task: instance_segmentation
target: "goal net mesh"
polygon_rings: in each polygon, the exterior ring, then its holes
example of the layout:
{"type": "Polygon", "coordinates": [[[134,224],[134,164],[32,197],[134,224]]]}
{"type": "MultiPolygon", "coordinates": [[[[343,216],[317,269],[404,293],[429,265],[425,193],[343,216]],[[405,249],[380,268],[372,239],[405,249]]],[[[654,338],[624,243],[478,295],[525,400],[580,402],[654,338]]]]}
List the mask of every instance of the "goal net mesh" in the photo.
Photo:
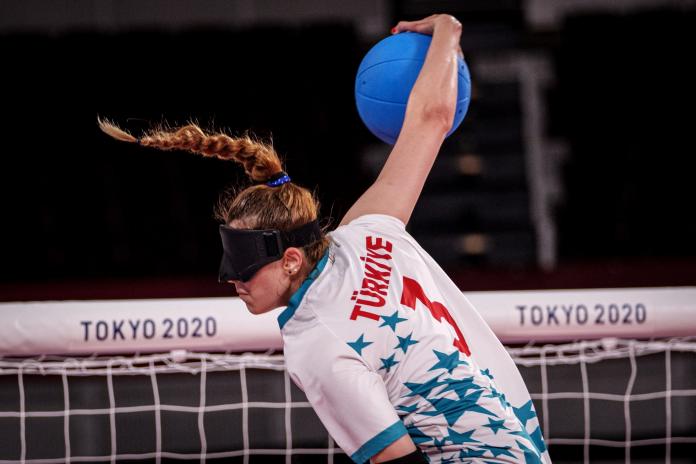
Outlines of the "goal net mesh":
{"type": "MultiPolygon", "coordinates": [[[[293,384],[284,368],[283,354],[258,354],[204,353],[179,350],[163,354],[65,357],[49,356],[0,358],[0,463],[117,462],[162,462],[174,460],[281,463],[330,463],[351,462],[330,438],[301,391],[293,384]]],[[[613,338],[558,344],[536,344],[508,347],[525,380],[537,410],[551,456],[555,463],[574,462],[692,462],[696,453],[696,336],[654,340],[620,339],[613,338]]]]}

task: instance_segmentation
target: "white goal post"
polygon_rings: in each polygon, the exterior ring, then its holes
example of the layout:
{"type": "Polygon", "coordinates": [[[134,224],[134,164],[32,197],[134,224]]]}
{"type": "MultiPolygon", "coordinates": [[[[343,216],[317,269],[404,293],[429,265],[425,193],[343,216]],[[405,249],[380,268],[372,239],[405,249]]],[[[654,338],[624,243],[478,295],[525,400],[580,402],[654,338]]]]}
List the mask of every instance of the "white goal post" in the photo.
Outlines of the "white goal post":
{"type": "MultiPolygon", "coordinates": [[[[282,348],[277,321],[278,310],[256,316],[249,313],[239,298],[197,298],[193,299],[162,299],[0,303],[0,355],[69,354],[160,352],[181,349],[196,351],[228,352],[273,350],[282,348]]],[[[504,344],[525,343],[529,341],[566,341],[607,337],[646,338],[696,335],[696,287],[667,288],[586,289],[578,290],[473,292],[465,294],[504,344]]]]}

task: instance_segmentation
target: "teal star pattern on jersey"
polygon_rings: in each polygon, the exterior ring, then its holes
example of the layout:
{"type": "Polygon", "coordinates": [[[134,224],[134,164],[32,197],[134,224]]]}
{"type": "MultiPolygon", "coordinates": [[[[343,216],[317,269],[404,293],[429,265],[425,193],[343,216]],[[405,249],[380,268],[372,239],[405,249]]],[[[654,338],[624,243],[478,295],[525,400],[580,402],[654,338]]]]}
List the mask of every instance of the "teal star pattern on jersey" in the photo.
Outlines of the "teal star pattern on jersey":
{"type": "Polygon", "coordinates": [[[361,334],[359,338],[356,341],[352,342],[347,342],[348,345],[355,350],[358,354],[358,355],[362,355],[362,349],[372,344],[374,342],[368,342],[364,340],[364,334],[361,334]]]}
{"type": "Polygon", "coordinates": [[[442,451],[442,447],[446,445],[447,437],[443,437],[442,439],[439,439],[435,437],[434,439],[433,437],[434,446],[438,448],[441,452],[442,451]]]}
{"type": "Polygon", "coordinates": [[[445,438],[450,441],[454,444],[475,443],[481,442],[480,441],[472,438],[472,434],[476,431],[473,429],[463,433],[458,432],[449,427],[447,428],[449,435],[445,438]]]}
{"type": "MultiPolygon", "coordinates": [[[[510,431],[509,434],[511,435],[518,436],[523,438],[533,445],[538,454],[540,454],[539,448],[525,428],[520,429],[522,430],[514,431],[510,431]]],[[[544,447],[545,449],[545,445],[543,445],[544,447]]]]}
{"type": "Polygon", "coordinates": [[[414,412],[418,409],[418,404],[413,404],[415,405],[407,406],[401,405],[397,406],[398,410],[405,413],[410,414],[414,412]]]}
{"type": "Polygon", "coordinates": [[[506,420],[492,420],[489,416],[488,421],[490,422],[486,425],[482,425],[485,427],[489,427],[493,432],[495,434],[501,429],[509,430],[508,429],[508,428],[503,425],[505,421],[506,420]]]}
{"type": "Polygon", "coordinates": [[[440,369],[445,369],[451,374],[454,369],[459,365],[463,364],[468,366],[467,362],[459,359],[459,351],[455,351],[451,354],[447,354],[433,349],[434,354],[438,357],[438,362],[429,369],[429,371],[440,369]]]}
{"type": "Polygon", "coordinates": [[[395,349],[399,348],[403,350],[404,354],[406,353],[409,347],[410,346],[418,343],[420,341],[416,340],[412,340],[413,331],[406,337],[402,337],[397,335],[399,342],[396,347],[393,348],[395,349]]]}
{"type": "Polygon", "coordinates": [[[421,414],[432,416],[443,414],[449,426],[451,426],[466,412],[473,412],[485,414],[496,417],[496,414],[478,405],[477,402],[481,395],[481,390],[470,394],[459,400],[454,400],[447,398],[425,398],[433,405],[434,411],[425,411],[421,414]]]}
{"type": "Polygon", "coordinates": [[[523,451],[525,459],[525,464],[541,464],[541,460],[538,454],[534,451],[528,448],[518,441],[516,441],[519,448],[523,451]]]}
{"type": "MultiPolygon", "coordinates": [[[[404,385],[412,392],[403,397],[421,396],[428,403],[415,405],[396,407],[400,414],[418,414],[435,417],[439,415],[446,421],[448,435],[444,437],[428,437],[423,431],[414,425],[408,427],[409,433],[416,444],[421,443],[438,448],[441,452],[451,446],[474,446],[451,456],[441,456],[444,461],[452,460],[463,462],[489,457],[485,461],[502,457],[521,458],[520,452],[525,455],[525,464],[540,464],[541,448],[545,449],[540,429],[534,432],[539,436],[540,444],[523,429],[519,431],[512,431],[505,424],[505,420],[482,402],[482,398],[492,398],[504,408],[511,407],[504,394],[485,381],[483,386],[476,383],[477,378],[480,382],[483,377],[472,376],[459,378],[452,372],[460,365],[465,363],[457,352],[450,353],[432,350],[438,361],[429,370],[441,369],[441,373],[423,383],[405,382],[404,385]],[[473,437],[478,428],[465,431],[455,425],[466,413],[486,414],[487,423],[481,426],[489,429],[497,437],[499,431],[507,431],[509,437],[516,435],[520,437],[518,441],[511,441],[507,444],[480,440],[473,437]],[[449,392],[455,392],[457,399],[452,395],[444,396],[449,392]]],[[[531,401],[514,410],[521,423],[525,423],[536,416],[531,401]]],[[[399,343],[394,349],[398,351],[400,347],[405,354],[410,345],[407,341],[413,342],[413,331],[406,337],[397,336],[399,343]]],[[[481,376],[493,379],[489,370],[480,370],[481,376]]],[[[382,360],[383,365],[395,361],[394,355],[382,360]]],[[[500,433],[501,438],[507,434],[500,433]]]]}
{"type": "Polygon", "coordinates": [[[379,327],[389,326],[395,333],[396,330],[396,325],[401,322],[405,321],[408,319],[398,317],[398,311],[396,311],[390,316],[380,316],[384,321],[379,327]]]}
{"type": "Polygon", "coordinates": [[[534,412],[532,400],[530,400],[519,408],[513,407],[514,412],[524,427],[526,425],[527,421],[537,416],[535,412],[534,412]]]}
{"type": "MultiPolygon", "coordinates": [[[[420,429],[414,425],[407,428],[415,444],[424,443],[443,451],[449,446],[474,446],[451,456],[441,456],[445,462],[452,460],[460,463],[483,458],[516,457],[518,449],[525,454],[525,464],[540,464],[540,455],[533,440],[526,431],[511,431],[505,424],[505,420],[498,417],[495,413],[483,406],[481,399],[486,397],[499,399],[504,408],[507,403],[503,394],[491,387],[476,385],[474,376],[459,378],[441,378],[447,374],[442,373],[422,383],[408,382],[403,384],[412,392],[404,397],[420,396],[429,402],[423,405],[400,406],[396,409],[408,414],[417,413],[426,416],[442,415],[448,425],[447,430],[448,435],[444,437],[429,437],[420,429]],[[500,431],[507,431],[512,435],[518,435],[525,441],[511,441],[512,446],[495,446],[501,443],[482,442],[473,436],[478,429],[465,430],[457,429],[455,425],[466,412],[488,415],[487,422],[483,427],[488,427],[495,436],[500,431]],[[458,399],[442,396],[448,392],[456,392],[458,399]]],[[[443,364],[442,369],[457,365],[459,361],[457,353],[453,355],[440,352],[437,362],[443,364]]],[[[523,416],[535,417],[530,403],[516,410],[523,416]]],[[[394,354],[382,362],[394,361],[394,354]]],[[[409,338],[400,336],[401,341],[409,338]]]]}
{"type": "Polygon", "coordinates": [[[392,354],[390,357],[386,358],[379,358],[382,362],[382,367],[379,368],[379,370],[385,369],[387,373],[389,373],[391,368],[397,364],[399,363],[399,361],[395,361],[395,354],[392,354]]]}
{"type": "Polygon", "coordinates": [[[524,428],[520,431],[510,432],[511,435],[517,435],[525,438],[534,445],[536,449],[540,454],[546,451],[546,446],[544,442],[540,427],[538,425],[535,430],[530,434],[524,428]]]}
{"type": "Polygon", "coordinates": [[[444,382],[446,386],[440,393],[444,393],[448,391],[453,391],[457,394],[460,399],[464,398],[469,390],[479,390],[482,388],[474,383],[474,377],[468,377],[461,379],[445,379],[444,382]]]}
{"type": "Polygon", "coordinates": [[[438,380],[442,374],[439,375],[431,379],[424,383],[419,383],[405,382],[404,385],[411,390],[411,393],[405,396],[407,397],[419,395],[425,398],[430,394],[432,390],[446,383],[438,380]]]}
{"type": "Polygon", "coordinates": [[[491,452],[494,458],[501,455],[505,456],[516,457],[509,451],[511,448],[511,446],[503,446],[501,447],[489,445],[483,445],[480,447],[487,451],[491,452]]]}
{"type": "Polygon", "coordinates": [[[428,400],[432,405],[435,411],[423,411],[422,415],[434,416],[443,414],[449,426],[452,426],[467,410],[466,406],[459,401],[446,398],[433,398],[428,400]]]}
{"type": "Polygon", "coordinates": [[[407,431],[411,439],[413,440],[414,444],[418,445],[433,440],[433,438],[426,435],[424,432],[414,425],[409,425],[411,426],[406,426],[407,431]]]}
{"type": "Polygon", "coordinates": [[[541,430],[538,425],[537,428],[532,432],[530,436],[533,443],[536,447],[539,452],[542,453],[546,451],[546,446],[544,441],[541,430]]]}
{"type": "Polygon", "coordinates": [[[489,395],[485,395],[484,397],[489,398],[497,398],[500,402],[501,406],[506,407],[511,406],[509,402],[506,399],[505,395],[494,388],[491,388],[491,392],[489,395]]]}
{"type": "Polygon", "coordinates": [[[476,458],[484,456],[485,450],[471,449],[467,449],[460,450],[459,457],[460,459],[467,458],[476,458]]]}
{"type": "Polygon", "coordinates": [[[484,391],[480,390],[471,393],[467,395],[460,399],[460,401],[467,405],[467,411],[482,413],[490,416],[497,417],[496,414],[478,405],[478,401],[484,391]]]}

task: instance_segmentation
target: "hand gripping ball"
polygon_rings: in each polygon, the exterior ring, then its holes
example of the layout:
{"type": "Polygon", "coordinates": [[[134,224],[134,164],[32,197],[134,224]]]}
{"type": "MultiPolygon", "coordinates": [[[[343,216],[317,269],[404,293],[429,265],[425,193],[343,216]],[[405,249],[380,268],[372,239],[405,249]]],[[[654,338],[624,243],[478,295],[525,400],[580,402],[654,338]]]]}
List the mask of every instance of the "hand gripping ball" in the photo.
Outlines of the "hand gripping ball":
{"type": "MultiPolygon", "coordinates": [[[[412,32],[404,32],[387,37],[376,44],[364,57],[358,69],[355,85],[355,96],[358,112],[363,122],[374,135],[388,144],[394,144],[400,132],[404,119],[408,97],[421,69],[431,42],[431,36],[412,32]]],[[[469,71],[463,59],[458,58],[458,93],[454,121],[448,136],[460,125],[466,114],[469,105],[471,88],[469,71]]]]}

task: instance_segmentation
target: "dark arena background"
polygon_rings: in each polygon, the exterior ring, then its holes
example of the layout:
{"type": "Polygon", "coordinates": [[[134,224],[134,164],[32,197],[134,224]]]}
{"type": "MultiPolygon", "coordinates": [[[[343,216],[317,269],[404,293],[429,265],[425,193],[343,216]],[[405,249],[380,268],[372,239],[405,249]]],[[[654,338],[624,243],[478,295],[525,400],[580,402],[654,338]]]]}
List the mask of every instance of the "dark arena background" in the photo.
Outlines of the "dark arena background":
{"type": "MultiPolygon", "coordinates": [[[[253,134],[274,144],[294,181],[316,190],[326,223],[332,228],[375,178],[390,149],[366,130],[357,113],[353,94],[356,71],[363,56],[400,19],[411,20],[439,12],[455,15],[463,25],[462,48],[472,76],[472,101],[462,126],[446,141],[407,229],[465,292],[696,286],[696,70],[696,2],[689,0],[517,0],[411,1],[153,0],[1,0],[0,5],[0,74],[3,92],[0,116],[0,302],[233,297],[235,287],[216,283],[221,249],[213,208],[224,190],[249,183],[238,165],[179,152],[160,152],[114,141],[98,130],[97,117],[108,118],[137,135],[160,124],[176,126],[193,120],[206,129],[253,134]]],[[[75,374],[63,363],[54,377],[31,376],[11,363],[0,368],[0,429],[0,462],[76,462],[85,456],[130,460],[204,459],[205,450],[244,448],[242,454],[211,454],[211,459],[268,462],[346,462],[274,355],[249,361],[232,357],[236,367],[225,371],[213,354],[198,357],[191,373],[167,373],[159,357],[140,360],[151,368],[142,382],[124,383],[122,376],[107,390],[100,380],[75,374]],[[53,400],[63,410],[63,389],[76,397],[72,407],[106,412],[65,425],[64,415],[45,425],[23,420],[31,394],[38,412],[53,400]],[[233,405],[225,415],[178,419],[176,432],[162,435],[140,421],[160,401],[175,405],[158,417],[162,425],[193,412],[202,414],[198,388],[217,404],[233,405]],[[117,451],[109,433],[85,446],[75,437],[95,426],[81,420],[96,416],[106,424],[115,411],[132,422],[113,420],[127,449],[117,451]],[[247,404],[257,401],[266,418],[231,438],[220,431],[256,414],[247,404]],[[327,448],[327,453],[254,453],[274,447],[327,448]],[[152,388],[161,372],[170,377],[153,396],[152,388]],[[147,399],[118,404],[119,394],[147,399]],[[268,430],[280,433],[282,444],[266,439],[268,430]],[[215,367],[201,381],[201,364],[215,367]],[[202,446],[198,433],[203,427],[210,432],[202,446]],[[181,454],[160,455],[171,444],[181,454]],[[277,410],[274,397],[292,405],[277,410]],[[19,441],[20,419],[28,438],[19,441]],[[29,396],[16,392],[18,379],[29,396]],[[248,369],[260,372],[247,382],[248,369]],[[195,400],[182,387],[190,384],[195,400]]],[[[553,462],[696,462],[696,366],[693,353],[646,344],[645,351],[619,342],[619,347],[572,345],[585,363],[585,350],[616,349],[626,357],[593,370],[554,370],[560,384],[575,375],[585,395],[544,411],[554,416],[561,439],[549,442],[553,462]],[[626,394],[624,386],[597,399],[585,389],[610,388],[609,372],[625,369],[626,378],[642,352],[648,371],[660,372],[660,382],[639,376],[630,385],[660,400],[624,421],[626,403],[601,405],[626,394]],[[603,424],[607,418],[572,405],[598,400],[594,413],[615,408],[621,430],[598,427],[602,438],[592,443],[588,423],[603,424]],[[630,446],[630,434],[648,434],[654,413],[669,424],[661,440],[630,446]],[[669,405],[665,418],[665,390],[688,391],[669,405]],[[626,447],[603,447],[605,439],[626,442],[626,447]]],[[[530,388],[540,388],[539,401],[553,399],[546,370],[533,362],[521,368],[530,388]]],[[[97,356],[87,368],[111,379],[111,362],[97,356]]],[[[14,322],[0,306],[0,325],[9,327],[14,322]]],[[[520,364],[531,353],[517,352],[520,364]]],[[[173,358],[185,368],[192,361],[173,358]]]]}

